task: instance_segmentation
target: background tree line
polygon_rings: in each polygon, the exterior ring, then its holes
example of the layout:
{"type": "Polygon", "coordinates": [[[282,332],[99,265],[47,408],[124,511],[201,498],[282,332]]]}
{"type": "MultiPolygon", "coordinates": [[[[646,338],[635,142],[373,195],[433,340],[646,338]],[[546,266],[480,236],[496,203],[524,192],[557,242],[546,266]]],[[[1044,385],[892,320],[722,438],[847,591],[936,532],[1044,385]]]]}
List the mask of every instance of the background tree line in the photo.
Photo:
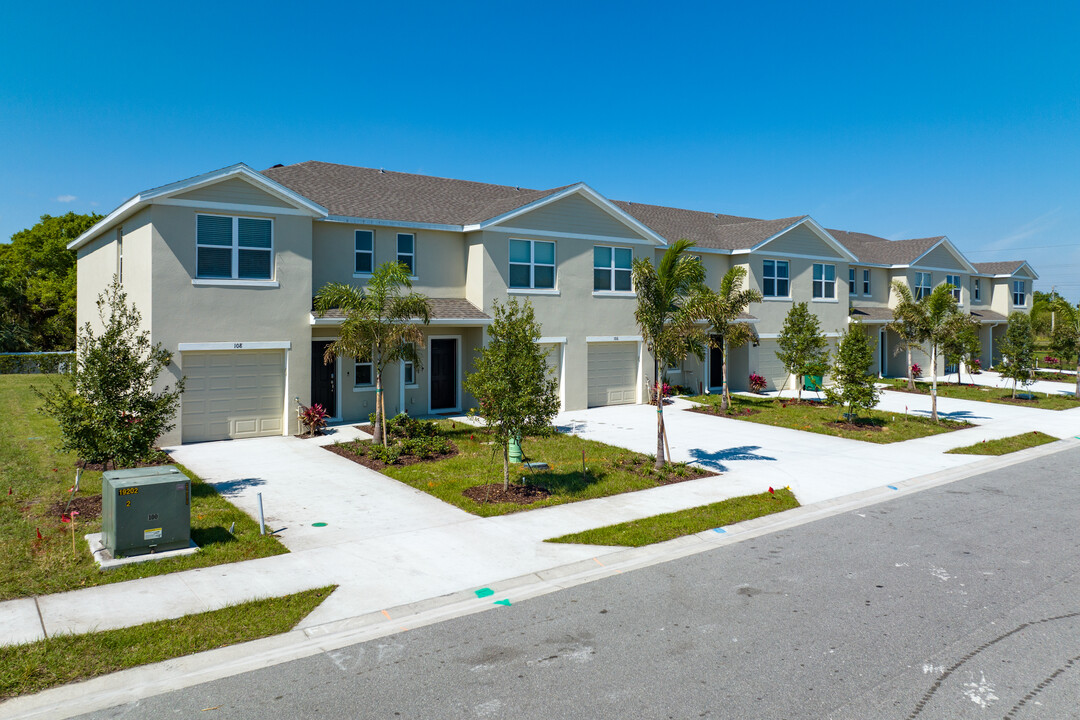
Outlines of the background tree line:
{"type": "Polygon", "coordinates": [[[75,347],[76,315],[76,254],[65,246],[101,219],[102,215],[70,213],[60,216],[42,215],[40,221],[32,227],[15,233],[9,243],[0,244],[0,352],[16,352],[70,350],[75,347]]]}

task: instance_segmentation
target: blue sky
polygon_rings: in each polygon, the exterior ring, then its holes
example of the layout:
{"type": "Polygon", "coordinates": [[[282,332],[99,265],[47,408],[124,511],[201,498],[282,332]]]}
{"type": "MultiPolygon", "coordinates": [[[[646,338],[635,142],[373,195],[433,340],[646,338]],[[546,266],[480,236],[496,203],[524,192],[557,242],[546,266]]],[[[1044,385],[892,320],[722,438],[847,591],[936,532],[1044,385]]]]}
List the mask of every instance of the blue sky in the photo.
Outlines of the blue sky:
{"type": "Polygon", "coordinates": [[[765,218],[810,214],[826,226],[895,238],[947,234],[973,261],[1028,259],[1040,274],[1037,290],[1055,286],[1075,303],[1080,291],[1080,4],[930,3],[544,3],[298,3],[62,4],[4,3],[0,11],[0,240],[35,222],[42,213],[107,212],[141,190],[242,161],[257,169],[312,159],[537,188],[584,181],[608,197],[765,218]]]}

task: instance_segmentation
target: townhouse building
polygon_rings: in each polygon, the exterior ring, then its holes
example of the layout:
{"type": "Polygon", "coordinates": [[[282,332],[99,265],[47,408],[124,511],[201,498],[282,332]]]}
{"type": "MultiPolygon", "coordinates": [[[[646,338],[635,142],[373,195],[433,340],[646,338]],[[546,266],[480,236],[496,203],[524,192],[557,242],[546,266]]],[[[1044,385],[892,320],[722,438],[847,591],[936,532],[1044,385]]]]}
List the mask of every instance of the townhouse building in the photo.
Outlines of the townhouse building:
{"type": "MultiPolygon", "coordinates": [[[[883,375],[902,375],[905,358],[891,353],[896,341],[883,328],[894,302],[889,281],[903,278],[917,294],[941,282],[957,283],[962,305],[984,324],[986,365],[1009,311],[1028,308],[1034,272],[1025,262],[970,264],[945,237],[899,241],[824,228],[809,216],[764,220],[607,199],[584,183],[537,190],[315,162],[257,170],[239,164],[137,194],[69,245],[78,255],[78,322],[97,321],[96,297],[117,276],[152,338],[174,354],[163,383],[187,378],[176,429],[160,440],[166,444],[296,433],[296,404],[323,403],[335,420],[361,420],[374,410],[374,373],[370,362],[350,357],[324,364],[323,351],[343,321],[340,311],[319,318],[312,310],[312,294],[329,281],[363,285],[377,266],[393,260],[409,266],[414,289],[430,298],[433,319],[426,329],[422,364],[401,363],[384,374],[387,412],[420,415],[465,411],[474,404],[461,385],[485,339],[494,302],[516,297],[532,301],[565,410],[645,401],[652,364],[634,319],[636,300],[629,274],[635,258],[657,261],[672,240],[689,238],[713,288],[730,267],[740,264],[765,297],[742,319],[756,328],[758,341],[732,351],[728,376],[734,390],[745,389],[750,371],[764,375],[773,389],[790,382],[775,355],[776,337],[793,302],[808,301],[828,336],[835,339],[855,317],[880,339],[878,370],[883,375]]],[[[698,389],[719,388],[720,350],[711,350],[702,362],[692,357],[664,371],[672,381],[698,389]]]]}

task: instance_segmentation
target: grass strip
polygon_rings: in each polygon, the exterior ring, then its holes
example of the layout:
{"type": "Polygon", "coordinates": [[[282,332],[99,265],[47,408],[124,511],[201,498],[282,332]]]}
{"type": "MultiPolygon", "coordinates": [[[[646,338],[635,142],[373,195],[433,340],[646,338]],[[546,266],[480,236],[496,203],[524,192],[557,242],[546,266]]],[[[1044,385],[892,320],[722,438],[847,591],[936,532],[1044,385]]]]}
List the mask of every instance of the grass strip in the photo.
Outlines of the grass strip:
{"type": "Polygon", "coordinates": [[[549,539],[546,542],[638,547],[656,543],[791,509],[800,505],[790,489],[784,488],[771,493],[765,492],[760,494],[736,497],[712,504],[654,516],[549,539]]]}
{"type": "MultiPolygon", "coordinates": [[[[40,401],[30,386],[46,389],[53,377],[40,375],[0,375],[0,545],[5,549],[0,558],[0,600],[46,594],[280,554],[288,551],[275,537],[260,536],[257,522],[184,467],[178,466],[192,481],[191,516],[192,538],[202,550],[192,555],[129,565],[102,573],[93,561],[83,535],[101,531],[100,518],[81,515],[75,524],[76,550],[72,552],[71,525],[62,523],[53,506],[66,503],[75,475],[75,456],[57,451],[63,439],[56,421],[37,412],[40,401]]],[[[100,495],[102,472],[83,472],[76,500],[84,500],[100,495]]]]}
{"type": "MultiPolygon", "coordinates": [[[[1057,393],[1051,394],[1033,391],[1022,387],[1017,387],[1017,395],[1022,397],[1014,398],[1011,384],[1006,388],[972,385],[957,385],[939,380],[937,387],[938,398],[942,397],[1027,407],[1049,410],[1064,410],[1080,407],[1080,402],[1070,394],[1057,393]]],[[[884,380],[893,386],[888,389],[901,392],[912,392],[907,389],[907,381],[903,379],[884,380]]],[[[930,395],[931,383],[915,382],[916,390],[913,394],[930,395]]]]}
{"type": "Polygon", "coordinates": [[[329,586],[284,596],[247,602],[212,611],[120,629],[75,635],[62,635],[37,642],[0,648],[0,700],[139,666],[258,639],[289,631],[321,603],[337,586],[329,586]]]}
{"type": "Polygon", "coordinates": [[[1009,437],[985,441],[968,446],[948,450],[946,454],[990,455],[998,456],[1057,441],[1059,438],[1035,431],[1009,437]]]}

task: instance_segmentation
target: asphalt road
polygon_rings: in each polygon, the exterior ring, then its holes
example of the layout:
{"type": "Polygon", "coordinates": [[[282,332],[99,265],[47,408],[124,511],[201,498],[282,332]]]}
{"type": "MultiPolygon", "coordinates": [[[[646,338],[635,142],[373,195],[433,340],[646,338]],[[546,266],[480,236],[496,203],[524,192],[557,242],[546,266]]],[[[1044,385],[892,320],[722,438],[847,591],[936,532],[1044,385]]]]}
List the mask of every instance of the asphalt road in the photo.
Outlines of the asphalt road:
{"type": "Polygon", "coordinates": [[[83,716],[89,718],[738,718],[933,719],[931,718],[1080,718],[1080,532],[1080,450],[1069,450],[854,512],[482,613],[83,716]]]}

